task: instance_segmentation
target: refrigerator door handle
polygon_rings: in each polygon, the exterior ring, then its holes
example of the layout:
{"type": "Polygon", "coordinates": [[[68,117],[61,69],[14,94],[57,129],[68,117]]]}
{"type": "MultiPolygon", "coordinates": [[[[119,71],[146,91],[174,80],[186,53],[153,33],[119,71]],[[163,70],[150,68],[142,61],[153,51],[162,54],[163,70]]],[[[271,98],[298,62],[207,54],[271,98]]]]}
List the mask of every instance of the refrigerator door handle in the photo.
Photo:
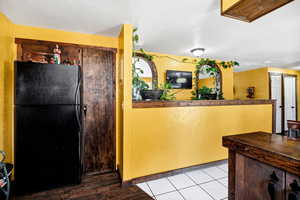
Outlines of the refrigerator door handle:
{"type": "Polygon", "coordinates": [[[85,117],[87,113],[87,104],[84,104],[83,109],[85,117]]]}

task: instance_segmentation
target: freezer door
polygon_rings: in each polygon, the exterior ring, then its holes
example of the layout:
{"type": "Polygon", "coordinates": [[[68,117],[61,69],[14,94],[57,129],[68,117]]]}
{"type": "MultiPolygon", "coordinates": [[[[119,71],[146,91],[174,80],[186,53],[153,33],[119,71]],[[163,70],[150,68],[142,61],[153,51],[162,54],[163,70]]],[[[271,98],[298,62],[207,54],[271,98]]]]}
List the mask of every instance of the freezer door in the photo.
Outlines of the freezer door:
{"type": "Polygon", "coordinates": [[[81,160],[80,159],[80,131],[76,117],[76,106],[54,106],[24,107],[18,106],[16,107],[15,154],[15,177],[17,190],[19,193],[35,191],[39,191],[52,188],[63,185],[80,183],[81,160]]]}
{"type": "Polygon", "coordinates": [[[28,62],[15,62],[15,105],[46,105],[53,104],[51,105],[62,104],[76,104],[76,97],[80,94],[78,90],[79,89],[78,85],[80,77],[80,70],[78,66],[70,66],[50,64],[43,64],[28,62]]]}

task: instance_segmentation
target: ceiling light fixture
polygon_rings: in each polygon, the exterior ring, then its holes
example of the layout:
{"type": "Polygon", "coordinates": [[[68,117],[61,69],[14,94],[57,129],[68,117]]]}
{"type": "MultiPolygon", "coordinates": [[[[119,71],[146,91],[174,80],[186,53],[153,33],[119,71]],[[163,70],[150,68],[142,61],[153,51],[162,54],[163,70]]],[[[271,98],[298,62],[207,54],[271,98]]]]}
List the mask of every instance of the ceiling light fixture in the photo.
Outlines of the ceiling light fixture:
{"type": "Polygon", "coordinates": [[[263,62],[266,64],[271,64],[272,62],[273,61],[267,60],[263,62]]]}
{"type": "Polygon", "coordinates": [[[205,48],[194,48],[196,49],[192,49],[191,52],[195,57],[199,57],[203,56],[204,52],[205,52],[205,48]]]}

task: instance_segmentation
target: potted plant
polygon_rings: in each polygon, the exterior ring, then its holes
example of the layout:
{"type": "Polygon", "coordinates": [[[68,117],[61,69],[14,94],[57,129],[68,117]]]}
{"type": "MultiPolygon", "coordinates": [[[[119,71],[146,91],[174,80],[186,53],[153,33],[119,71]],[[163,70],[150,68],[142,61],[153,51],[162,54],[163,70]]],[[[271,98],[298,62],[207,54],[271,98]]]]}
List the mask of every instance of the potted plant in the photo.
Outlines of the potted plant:
{"type": "Polygon", "coordinates": [[[166,101],[171,100],[175,100],[176,98],[175,93],[172,93],[171,88],[172,90],[171,84],[169,83],[164,83],[166,84],[162,84],[160,87],[163,92],[160,98],[160,100],[164,100],[166,101]]]}
{"type": "Polygon", "coordinates": [[[213,91],[215,90],[213,88],[209,88],[205,86],[202,86],[204,87],[198,89],[198,96],[199,94],[198,98],[197,96],[194,97],[196,101],[197,100],[216,100],[217,98],[217,93],[213,91]]]}

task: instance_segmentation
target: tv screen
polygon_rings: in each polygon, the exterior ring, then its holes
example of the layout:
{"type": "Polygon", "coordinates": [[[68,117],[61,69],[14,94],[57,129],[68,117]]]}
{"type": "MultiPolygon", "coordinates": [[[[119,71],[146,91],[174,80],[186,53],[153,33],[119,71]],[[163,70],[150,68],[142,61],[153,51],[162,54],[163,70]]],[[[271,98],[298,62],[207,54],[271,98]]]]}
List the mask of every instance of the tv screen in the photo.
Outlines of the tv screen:
{"type": "Polygon", "coordinates": [[[166,75],[166,81],[171,84],[172,89],[192,89],[192,72],[183,71],[179,71],[167,70],[166,75]]]}

